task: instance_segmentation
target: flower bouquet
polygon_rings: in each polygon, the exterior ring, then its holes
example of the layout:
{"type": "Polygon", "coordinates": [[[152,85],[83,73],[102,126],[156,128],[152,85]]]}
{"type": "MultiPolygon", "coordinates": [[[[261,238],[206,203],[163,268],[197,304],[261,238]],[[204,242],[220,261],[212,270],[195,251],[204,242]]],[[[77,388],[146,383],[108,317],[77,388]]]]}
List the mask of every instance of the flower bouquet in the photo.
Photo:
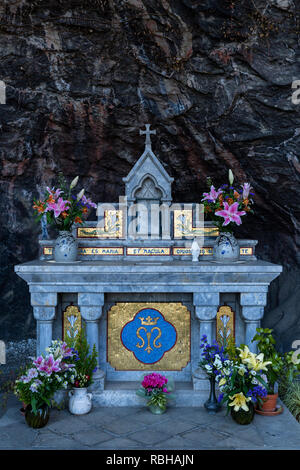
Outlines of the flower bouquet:
{"type": "Polygon", "coordinates": [[[217,375],[217,380],[221,393],[218,401],[227,403],[227,411],[231,410],[231,414],[233,419],[240,424],[248,424],[253,420],[254,414],[254,405],[263,403],[263,398],[267,395],[266,384],[263,378],[263,373],[267,371],[267,367],[271,361],[264,361],[264,355],[252,353],[246,345],[239,348],[231,347],[230,359],[225,363],[221,373],[217,375]]]}
{"type": "Polygon", "coordinates": [[[96,204],[86,197],[84,188],[75,195],[73,191],[77,185],[79,177],[74,178],[70,185],[67,185],[65,178],[60,173],[59,180],[59,187],[50,189],[48,186],[43,199],[35,200],[33,206],[37,222],[45,216],[48,224],[53,225],[58,229],[59,235],[54,247],[54,259],[57,261],[74,261],[77,256],[77,243],[71,233],[72,228],[74,223],[82,226],[84,216],[86,216],[91,208],[97,208],[96,204]]]}
{"type": "Polygon", "coordinates": [[[210,177],[207,180],[210,191],[203,193],[202,201],[204,205],[204,215],[215,223],[219,230],[220,234],[216,241],[214,248],[214,254],[217,259],[222,260],[222,258],[235,260],[239,258],[239,246],[233,235],[233,231],[236,225],[242,225],[241,217],[249,213],[254,213],[252,208],[253,202],[252,196],[254,196],[250,183],[245,183],[239,187],[233,187],[234,175],[229,169],[229,184],[224,184],[216,190],[210,177]]]}
{"type": "Polygon", "coordinates": [[[38,428],[47,424],[49,417],[49,410],[54,393],[61,388],[67,388],[68,384],[74,373],[74,366],[71,362],[73,358],[73,352],[67,347],[66,343],[58,342],[53,342],[48,355],[41,355],[35,359],[26,367],[23,375],[16,379],[14,391],[16,395],[25,405],[25,418],[27,423],[34,428],[38,428]]]}
{"type": "Polygon", "coordinates": [[[147,399],[147,405],[152,413],[157,414],[163,414],[166,410],[168,398],[169,399],[175,398],[171,393],[174,389],[173,381],[168,380],[166,377],[158,373],[152,373],[150,374],[144,375],[143,379],[141,383],[141,388],[137,390],[136,394],[143,397],[147,399]]]}
{"type": "Polygon", "coordinates": [[[216,398],[215,391],[215,386],[216,378],[220,375],[223,368],[227,363],[228,359],[223,346],[221,347],[216,341],[210,345],[207,340],[207,336],[203,335],[201,339],[202,342],[200,346],[201,352],[201,360],[198,365],[203,369],[208,376],[210,381],[210,394],[209,398],[204,405],[207,410],[211,413],[215,413],[221,409],[221,405],[216,398]]]}
{"type": "Polygon", "coordinates": [[[87,340],[84,328],[83,327],[77,337],[74,348],[75,356],[74,360],[76,372],[72,384],[73,390],[69,392],[70,399],[69,402],[69,409],[71,413],[76,415],[85,414],[89,412],[92,406],[92,393],[87,393],[87,389],[93,382],[93,374],[97,369],[97,359],[98,353],[95,344],[93,345],[92,352],[90,352],[90,347],[87,340]]]}

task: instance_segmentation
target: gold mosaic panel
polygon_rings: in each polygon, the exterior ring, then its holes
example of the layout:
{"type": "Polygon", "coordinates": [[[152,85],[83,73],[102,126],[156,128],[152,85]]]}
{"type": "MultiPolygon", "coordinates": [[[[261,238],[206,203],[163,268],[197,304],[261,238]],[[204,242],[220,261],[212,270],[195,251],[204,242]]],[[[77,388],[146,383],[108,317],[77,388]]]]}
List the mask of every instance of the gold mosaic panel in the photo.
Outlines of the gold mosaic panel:
{"type": "Polygon", "coordinates": [[[219,235],[219,231],[217,227],[202,227],[198,228],[193,226],[193,210],[189,209],[184,210],[174,210],[174,238],[205,236],[217,237],[219,235]]]}
{"type": "MultiPolygon", "coordinates": [[[[116,370],[170,370],[179,371],[186,367],[190,360],[191,337],[190,312],[183,304],[178,302],[170,303],[147,303],[149,302],[137,303],[130,302],[128,303],[118,303],[109,310],[107,318],[107,360],[112,367],[116,370]],[[127,323],[132,321],[137,313],[141,310],[146,308],[157,309],[164,317],[166,321],[171,323],[175,327],[177,334],[177,340],[173,348],[166,352],[160,360],[153,364],[145,364],[136,359],[133,353],[124,346],[121,340],[121,333],[123,328],[127,323]]],[[[163,341],[163,337],[160,337],[160,341],[163,341]]],[[[138,343],[139,336],[136,337],[138,343]]]]}
{"type": "Polygon", "coordinates": [[[171,250],[170,247],[128,247],[125,253],[129,256],[167,256],[171,254],[171,250]]]}
{"type": "Polygon", "coordinates": [[[77,227],[77,238],[124,238],[124,231],[123,210],[105,210],[104,213],[104,227],[77,227]]]}
{"type": "Polygon", "coordinates": [[[216,332],[217,342],[222,346],[226,346],[229,340],[235,340],[235,314],[233,310],[232,310],[230,306],[221,306],[218,310],[216,318],[216,332]]]}
{"type": "Polygon", "coordinates": [[[76,339],[81,329],[81,314],[79,309],[77,306],[69,305],[65,310],[63,314],[63,332],[62,336],[64,340],[68,340],[69,344],[74,347],[76,339]]]}

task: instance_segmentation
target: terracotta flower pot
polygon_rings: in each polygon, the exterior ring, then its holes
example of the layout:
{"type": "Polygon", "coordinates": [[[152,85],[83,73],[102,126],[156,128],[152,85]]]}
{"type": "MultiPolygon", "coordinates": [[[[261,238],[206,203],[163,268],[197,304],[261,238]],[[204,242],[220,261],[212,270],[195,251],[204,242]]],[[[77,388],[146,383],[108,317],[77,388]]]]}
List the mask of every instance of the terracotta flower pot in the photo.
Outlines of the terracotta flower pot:
{"type": "Polygon", "coordinates": [[[262,410],[260,411],[267,412],[272,412],[276,410],[277,400],[278,396],[278,392],[277,394],[273,394],[267,395],[263,402],[262,410]]]}

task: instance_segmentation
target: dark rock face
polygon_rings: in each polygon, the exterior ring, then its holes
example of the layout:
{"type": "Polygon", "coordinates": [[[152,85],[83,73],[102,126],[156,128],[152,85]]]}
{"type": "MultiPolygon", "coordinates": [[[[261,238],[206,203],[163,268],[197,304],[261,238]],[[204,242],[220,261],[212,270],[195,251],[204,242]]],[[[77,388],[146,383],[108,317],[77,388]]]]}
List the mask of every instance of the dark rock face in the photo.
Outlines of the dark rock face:
{"type": "Polygon", "coordinates": [[[152,147],[174,179],[173,193],[175,201],[199,201],[207,176],[212,176],[217,185],[224,183],[231,167],[238,182],[249,181],[256,191],[256,215],[244,223],[237,232],[238,237],[258,238],[258,254],[264,259],[284,265],[284,273],[272,285],[264,324],[274,328],[283,349],[289,349],[293,340],[300,339],[299,303],[300,297],[300,258],[298,254],[300,242],[300,121],[299,106],[292,102],[292,81],[300,80],[299,23],[299,2],[295,0],[252,1],[248,0],[64,0],[2,0],[0,7],[0,78],[7,84],[7,105],[0,105],[1,207],[0,213],[1,293],[0,339],[16,339],[34,336],[35,327],[32,316],[27,285],[12,272],[14,265],[37,257],[40,227],[35,225],[32,213],[32,198],[43,194],[45,186],[53,184],[60,170],[70,179],[79,173],[83,184],[96,201],[113,201],[124,192],[122,177],[128,173],[143,149],[143,141],[137,133],[143,123],[148,122],[158,131],[152,147]]]}

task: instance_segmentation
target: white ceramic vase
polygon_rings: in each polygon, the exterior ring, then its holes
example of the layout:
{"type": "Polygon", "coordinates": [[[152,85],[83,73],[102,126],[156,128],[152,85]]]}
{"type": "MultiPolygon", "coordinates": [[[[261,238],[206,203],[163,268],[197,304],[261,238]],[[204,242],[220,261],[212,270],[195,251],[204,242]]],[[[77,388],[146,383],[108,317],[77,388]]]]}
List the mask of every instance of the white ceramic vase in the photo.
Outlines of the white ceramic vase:
{"type": "Polygon", "coordinates": [[[233,262],[239,260],[240,254],[240,250],[239,245],[233,234],[229,232],[221,232],[217,238],[214,245],[213,250],[213,256],[216,261],[221,262],[233,262]]]}
{"type": "Polygon", "coordinates": [[[60,231],[58,237],[55,242],[54,247],[54,260],[57,262],[73,262],[77,260],[78,249],[78,245],[77,241],[74,237],[71,232],[67,231],[60,231]]]}
{"type": "Polygon", "coordinates": [[[72,414],[77,415],[81,415],[89,413],[92,407],[92,393],[88,393],[86,387],[82,388],[73,388],[69,393],[69,410],[72,414]]]}

